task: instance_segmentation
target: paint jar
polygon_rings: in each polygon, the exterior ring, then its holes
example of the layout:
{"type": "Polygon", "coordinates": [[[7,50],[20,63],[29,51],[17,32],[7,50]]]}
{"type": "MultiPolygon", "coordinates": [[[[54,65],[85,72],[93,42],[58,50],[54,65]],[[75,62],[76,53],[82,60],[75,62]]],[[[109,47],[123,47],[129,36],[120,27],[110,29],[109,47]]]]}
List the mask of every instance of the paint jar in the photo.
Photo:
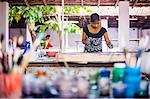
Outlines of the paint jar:
{"type": "Polygon", "coordinates": [[[116,98],[124,98],[125,96],[125,90],[126,86],[122,81],[118,81],[120,82],[114,83],[112,85],[113,97],[116,98]]]}
{"type": "Polygon", "coordinates": [[[7,98],[20,98],[22,94],[22,74],[2,74],[0,78],[1,78],[1,83],[0,88],[2,89],[0,95],[2,96],[0,97],[7,98]]]}
{"type": "Polygon", "coordinates": [[[128,66],[127,65],[125,72],[125,78],[124,83],[125,83],[127,87],[126,88],[126,96],[127,98],[131,98],[135,96],[135,95],[140,89],[141,75],[141,71],[140,73],[141,69],[140,67],[128,66]]]}
{"type": "Polygon", "coordinates": [[[140,84],[140,89],[138,93],[137,93],[135,97],[138,98],[149,98],[149,85],[148,81],[144,80],[142,80],[140,84]]]}
{"type": "Polygon", "coordinates": [[[125,72],[125,65],[126,67],[125,63],[115,63],[114,66],[112,74],[112,82],[115,83],[120,82],[118,81],[123,81],[124,80],[125,72]]]}
{"type": "Polygon", "coordinates": [[[108,70],[104,68],[104,70],[103,68],[100,72],[101,77],[98,81],[99,86],[100,90],[100,96],[109,96],[110,92],[110,70],[108,70]]]}

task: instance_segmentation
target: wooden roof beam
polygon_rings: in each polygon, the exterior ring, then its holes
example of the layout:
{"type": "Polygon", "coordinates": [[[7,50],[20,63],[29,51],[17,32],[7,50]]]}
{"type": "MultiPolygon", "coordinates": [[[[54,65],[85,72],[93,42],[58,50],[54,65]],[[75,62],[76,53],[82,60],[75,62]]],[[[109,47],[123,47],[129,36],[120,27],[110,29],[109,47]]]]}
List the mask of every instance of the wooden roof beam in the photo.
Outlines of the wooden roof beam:
{"type": "Polygon", "coordinates": [[[117,0],[115,4],[115,7],[117,7],[119,2],[119,0],[117,0]]]}
{"type": "Polygon", "coordinates": [[[100,0],[98,0],[98,8],[100,5],[100,0]]]}
{"type": "Polygon", "coordinates": [[[46,0],[42,0],[45,6],[47,6],[47,4],[46,0]]]}
{"type": "Polygon", "coordinates": [[[83,4],[83,0],[81,0],[81,6],[85,5],[83,4]]]}
{"type": "Polygon", "coordinates": [[[134,0],[136,1],[134,2],[132,8],[137,4],[138,0],[134,0]]]}
{"type": "Polygon", "coordinates": [[[25,4],[29,7],[30,6],[27,0],[24,0],[25,4]]]}

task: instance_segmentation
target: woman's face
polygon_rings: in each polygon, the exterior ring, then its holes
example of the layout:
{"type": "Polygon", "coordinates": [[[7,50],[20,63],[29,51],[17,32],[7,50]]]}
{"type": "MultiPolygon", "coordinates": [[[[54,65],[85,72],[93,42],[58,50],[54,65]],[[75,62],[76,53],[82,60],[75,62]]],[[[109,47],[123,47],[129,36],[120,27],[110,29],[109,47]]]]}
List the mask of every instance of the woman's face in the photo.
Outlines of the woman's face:
{"type": "Polygon", "coordinates": [[[97,28],[101,26],[101,25],[100,21],[94,21],[96,22],[91,22],[91,26],[94,28],[97,28]]]}
{"type": "Polygon", "coordinates": [[[47,37],[46,40],[50,40],[50,37],[47,37]]]}

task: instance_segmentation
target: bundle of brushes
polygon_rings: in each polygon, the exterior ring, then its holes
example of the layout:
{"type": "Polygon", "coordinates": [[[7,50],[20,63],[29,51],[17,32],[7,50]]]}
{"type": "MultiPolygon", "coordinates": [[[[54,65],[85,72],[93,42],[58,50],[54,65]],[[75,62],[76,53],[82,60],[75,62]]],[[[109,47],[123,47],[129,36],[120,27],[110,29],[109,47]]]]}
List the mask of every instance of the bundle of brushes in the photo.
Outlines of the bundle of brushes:
{"type": "Polygon", "coordinates": [[[3,45],[4,41],[4,35],[1,35],[0,42],[0,61],[1,71],[4,73],[24,73],[25,69],[27,66],[29,62],[32,51],[34,51],[39,44],[40,44],[40,41],[44,36],[46,34],[42,33],[38,33],[38,34],[34,43],[33,42],[33,46],[25,53],[24,54],[18,46],[17,48],[17,44],[20,45],[22,44],[24,40],[23,41],[23,36],[18,37],[20,38],[15,37],[17,36],[13,37],[13,41],[10,40],[9,43],[9,49],[7,52],[3,45]]]}
{"type": "Polygon", "coordinates": [[[142,64],[141,63],[143,55],[144,52],[148,44],[149,40],[149,35],[146,35],[142,37],[139,42],[139,46],[137,52],[135,53],[131,53],[126,49],[124,49],[125,55],[125,61],[128,67],[129,66],[138,67],[142,64]]]}

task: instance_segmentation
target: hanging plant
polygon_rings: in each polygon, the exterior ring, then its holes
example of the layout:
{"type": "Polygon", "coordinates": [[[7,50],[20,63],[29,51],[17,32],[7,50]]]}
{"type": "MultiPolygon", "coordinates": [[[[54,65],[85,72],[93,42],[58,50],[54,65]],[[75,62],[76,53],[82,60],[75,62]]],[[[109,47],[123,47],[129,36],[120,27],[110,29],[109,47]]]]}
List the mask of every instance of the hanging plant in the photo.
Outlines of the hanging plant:
{"type": "Polygon", "coordinates": [[[64,31],[70,33],[82,34],[81,33],[81,29],[78,25],[71,23],[65,23],[64,26],[64,31]]]}
{"type": "Polygon", "coordinates": [[[25,8],[24,6],[17,7],[19,6],[14,6],[10,8],[9,11],[9,24],[11,25],[14,19],[17,23],[21,20],[22,16],[23,12],[24,14],[25,8]]]}
{"type": "MultiPolygon", "coordinates": [[[[56,19],[52,18],[49,18],[47,21],[44,16],[43,18],[44,15],[48,15],[56,13],[56,8],[52,6],[35,6],[31,7],[21,6],[12,6],[14,7],[10,7],[9,18],[9,24],[11,25],[13,21],[16,21],[17,23],[23,18],[25,18],[27,23],[29,24],[31,29],[35,31],[40,31],[44,32],[47,28],[49,28],[54,31],[56,32],[60,31],[59,29],[59,25],[56,19]],[[36,23],[38,23],[41,25],[37,25],[36,27],[36,23]]],[[[83,9],[87,12],[91,12],[91,10],[87,7],[71,6],[65,6],[64,9],[64,13],[73,14],[71,13],[76,13],[76,14],[81,12],[81,8],[83,11],[83,9]]],[[[69,33],[81,33],[80,26],[79,28],[76,24],[70,23],[65,23],[68,24],[64,26],[65,31],[67,31],[69,33]]]]}
{"type": "Polygon", "coordinates": [[[38,25],[37,27],[39,30],[37,31],[43,32],[47,30],[45,29],[49,29],[48,28],[55,32],[59,32],[60,28],[59,30],[59,25],[56,19],[53,18],[49,20],[44,22],[43,23],[42,25],[38,25]]]}
{"type": "Polygon", "coordinates": [[[64,9],[64,13],[67,14],[77,14],[81,13],[81,15],[83,10],[85,12],[88,13],[94,12],[90,9],[88,8],[90,7],[84,6],[85,7],[81,6],[65,6],[64,9]]]}
{"type": "MultiPolygon", "coordinates": [[[[48,15],[52,13],[55,13],[56,11],[55,7],[49,6],[35,6],[31,7],[19,6],[14,6],[10,8],[9,17],[9,24],[11,25],[14,20],[18,23],[21,19],[21,18],[25,18],[27,22],[30,26],[31,28],[32,26],[32,30],[35,26],[35,22],[36,24],[37,22],[43,24],[45,21],[44,17],[43,16],[43,15],[47,15],[48,13],[48,15]]],[[[39,25],[41,26],[37,26],[40,27],[41,30],[39,31],[43,31],[44,25],[43,26],[39,25]]]]}
{"type": "MultiPolygon", "coordinates": [[[[82,14],[82,11],[86,12],[84,13],[89,13],[94,12],[88,8],[90,7],[84,6],[85,7],[79,6],[65,6],[64,9],[64,13],[67,14],[82,14]]],[[[81,28],[77,25],[73,23],[66,23],[64,26],[64,30],[69,33],[74,33],[79,34],[83,33],[81,31],[81,28]]]]}
{"type": "Polygon", "coordinates": [[[65,6],[64,9],[64,13],[68,14],[79,13],[80,11],[80,7],[78,6],[65,6]]]}

